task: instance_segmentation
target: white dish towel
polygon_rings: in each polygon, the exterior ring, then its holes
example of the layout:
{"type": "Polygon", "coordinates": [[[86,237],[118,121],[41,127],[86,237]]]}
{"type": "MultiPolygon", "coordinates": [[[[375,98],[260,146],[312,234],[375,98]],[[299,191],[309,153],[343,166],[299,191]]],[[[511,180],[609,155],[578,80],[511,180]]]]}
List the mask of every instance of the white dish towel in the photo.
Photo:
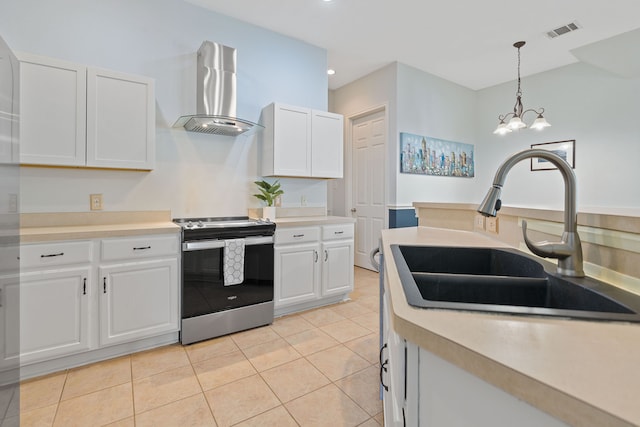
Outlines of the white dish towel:
{"type": "Polygon", "coordinates": [[[244,281],[244,269],[245,247],[245,239],[227,239],[225,243],[223,258],[224,268],[223,267],[224,281],[224,286],[228,286],[240,284],[244,281]]]}

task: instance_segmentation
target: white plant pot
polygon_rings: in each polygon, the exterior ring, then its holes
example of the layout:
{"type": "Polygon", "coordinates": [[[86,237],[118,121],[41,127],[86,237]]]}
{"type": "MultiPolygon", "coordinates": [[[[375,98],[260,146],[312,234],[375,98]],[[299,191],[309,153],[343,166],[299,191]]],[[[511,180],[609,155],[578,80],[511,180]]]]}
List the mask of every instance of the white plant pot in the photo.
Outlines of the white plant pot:
{"type": "Polygon", "coordinates": [[[276,217],[276,207],[272,206],[266,206],[268,207],[263,207],[262,212],[262,217],[263,219],[267,219],[274,220],[276,217]]]}

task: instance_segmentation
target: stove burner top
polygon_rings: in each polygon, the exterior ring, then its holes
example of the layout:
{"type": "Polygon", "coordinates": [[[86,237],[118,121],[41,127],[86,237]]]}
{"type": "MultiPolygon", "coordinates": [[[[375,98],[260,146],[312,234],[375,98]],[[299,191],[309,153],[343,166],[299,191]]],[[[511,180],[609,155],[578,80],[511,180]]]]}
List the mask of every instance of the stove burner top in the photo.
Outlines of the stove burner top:
{"type": "Polygon", "coordinates": [[[271,224],[272,221],[260,219],[251,219],[247,217],[209,217],[207,218],[194,218],[174,219],[174,222],[179,225],[184,229],[195,230],[205,228],[219,228],[250,227],[271,224]]]}
{"type": "Polygon", "coordinates": [[[274,235],[275,223],[268,220],[256,219],[251,219],[248,217],[207,217],[205,218],[184,218],[174,219],[173,222],[180,226],[183,231],[183,240],[186,241],[210,239],[237,238],[252,236],[269,235],[274,235]]]}

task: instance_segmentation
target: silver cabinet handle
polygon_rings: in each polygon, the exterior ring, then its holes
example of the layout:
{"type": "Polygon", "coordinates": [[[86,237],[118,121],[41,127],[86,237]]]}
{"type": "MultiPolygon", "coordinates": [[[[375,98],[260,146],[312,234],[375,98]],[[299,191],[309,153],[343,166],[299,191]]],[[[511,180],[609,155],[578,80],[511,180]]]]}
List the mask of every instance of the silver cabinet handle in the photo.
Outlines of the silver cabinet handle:
{"type": "Polygon", "coordinates": [[[107,291],[106,290],[106,277],[103,277],[103,292],[105,295],[107,291]]]}
{"type": "Polygon", "coordinates": [[[324,250],[324,261],[327,262],[328,258],[328,251],[326,250],[324,250]]]}
{"type": "Polygon", "coordinates": [[[354,213],[356,212],[356,208],[351,208],[351,212],[354,213]]]}
{"type": "Polygon", "coordinates": [[[337,235],[344,234],[344,231],[335,231],[334,234],[337,235]]]}
{"type": "Polygon", "coordinates": [[[299,238],[304,237],[304,234],[294,234],[293,237],[295,238],[299,238]]]}
{"type": "Polygon", "coordinates": [[[316,262],[317,264],[318,260],[318,253],[315,249],[314,252],[314,262],[316,262]]]}
{"type": "Polygon", "coordinates": [[[146,246],[142,247],[134,247],[133,249],[134,251],[139,250],[144,250],[151,249],[151,246],[146,246]]]}

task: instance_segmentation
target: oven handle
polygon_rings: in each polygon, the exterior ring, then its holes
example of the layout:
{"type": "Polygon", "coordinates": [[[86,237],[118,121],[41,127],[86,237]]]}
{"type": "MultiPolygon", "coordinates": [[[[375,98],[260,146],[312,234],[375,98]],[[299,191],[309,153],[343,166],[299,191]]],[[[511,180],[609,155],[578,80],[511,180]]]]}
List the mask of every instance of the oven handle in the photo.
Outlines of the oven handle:
{"type": "MultiPolygon", "coordinates": [[[[225,240],[224,239],[220,240],[208,240],[189,242],[183,242],[182,247],[183,251],[195,251],[200,250],[213,249],[224,248],[225,244],[225,240]]],[[[249,237],[245,238],[245,246],[261,245],[266,244],[272,244],[274,240],[272,236],[260,236],[258,237],[249,237]]]]}

